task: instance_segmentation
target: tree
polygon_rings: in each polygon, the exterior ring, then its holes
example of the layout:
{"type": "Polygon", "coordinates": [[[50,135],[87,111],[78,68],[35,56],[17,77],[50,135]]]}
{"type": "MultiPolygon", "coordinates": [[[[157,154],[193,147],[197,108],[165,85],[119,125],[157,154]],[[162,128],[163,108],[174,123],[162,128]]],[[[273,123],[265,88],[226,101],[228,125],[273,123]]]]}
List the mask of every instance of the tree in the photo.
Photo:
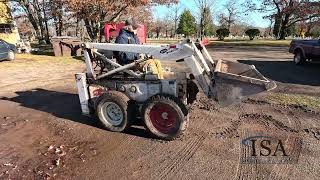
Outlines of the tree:
{"type": "Polygon", "coordinates": [[[176,4],[176,5],[171,6],[170,11],[170,16],[168,17],[172,17],[172,20],[174,24],[174,33],[173,35],[175,36],[177,32],[177,28],[180,16],[181,6],[180,4],[176,4]]]}
{"type": "Polygon", "coordinates": [[[103,0],[67,0],[67,9],[73,13],[75,17],[84,21],[87,32],[92,41],[98,41],[101,30],[104,23],[117,21],[121,15],[128,13],[128,9],[145,5],[156,4],[165,4],[176,3],[176,0],[151,0],[153,1],[145,0],[107,0],[109,1],[103,0]]]}
{"type": "Polygon", "coordinates": [[[207,34],[205,33],[212,35],[213,33],[213,26],[211,10],[215,3],[215,0],[194,0],[195,3],[198,10],[200,22],[199,23],[199,30],[200,38],[202,39],[203,36],[207,34]],[[212,30],[212,31],[210,30],[211,28],[212,30]]]}
{"type": "Polygon", "coordinates": [[[220,25],[226,28],[230,31],[231,26],[235,23],[239,13],[237,1],[232,0],[228,0],[224,5],[225,8],[227,12],[225,15],[225,13],[221,13],[218,18],[219,18],[219,21],[220,25]]]}
{"type": "Polygon", "coordinates": [[[15,19],[15,21],[17,25],[19,31],[20,37],[27,37],[32,38],[34,34],[35,33],[33,28],[32,27],[31,23],[29,22],[27,17],[25,16],[16,16],[15,19]]]}
{"type": "Polygon", "coordinates": [[[218,29],[216,32],[218,36],[219,41],[220,40],[224,40],[224,38],[228,36],[230,33],[230,31],[229,30],[225,28],[220,28],[222,29],[218,29]]]}
{"type": "Polygon", "coordinates": [[[184,10],[180,17],[180,18],[177,31],[179,34],[183,34],[187,37],[195,33],[196,31],[196,23],[195,18],[194,18],[189,10],[184,10]]]}
{"type": "Polygon", "coordinates": [[[311,33],[311,32],[313,28],[320,25],[320,17],[312,17],[314,18],[309,18],[309,19],[303,22],[306,26],[306,30],[305,35],[308,36],[312,36],[317,37],[313,35],[315,34],[311,33]]]}
{"type": "Polygon", "coordinates": [[[260,34],[260,30],[258,29],[249,29],[245,31],[245,33],[248,37],[249,35],[250,40],[253,40],[255,37],[256,36],[260,34]]]}
{"type": "Polygon", "coordinates": [[[12,20],[12,19],[10,11],[11,11],[9,7],[6,2],[0,2],[0,11],[1,11],[0,15],[0,19],[2,23],[13,23],[11,22],[12,20]]]}
{"type": "Polygon", "coordinates": [[[284,39],[287,35],[288,29],[298,22],[304,21],[316,17],[320,17],[320,2],[311,0],[302,0],[304,1],[298,0],[258,0],[259,3],[257,5],[257,1],[247,0],[246,4],[249,10],[254,10],[265,13],[269,13],[267,17],[271,17],[275,20],[274,23],[274,27],[273,34],[279,39],[284,39]]]}
{"type": "Polygon", "coordinates": [[[214,26],[213,22],[210,8],[205,8],[203,14],[203,28],[202,35],[206,36],[210,36],[214,34],[214,26]]]}
{"type": "Polygon", "coordinates": [[[46,24],[48,20],[46,16],[46,11],[45,7],[46,5],[46,1],[42,0],[12,0],[13,4],[13,11],[19,14],[24,13],[26,14],[36,33],[37,39],[40,41],[45,40],[49,43],[49,35],[48,31],[47,24],[46,24]]]}
{"type": "Polygon", "coordinates": [[[319,24],[313,27],[310,31],[309,36],[320,38],[320,22],[319,24]]]}
{"type": "Polygon", "coordinates": [[[163,28],[164,26],[163,21],[162,21],[159,19],[157,19],[155,23],[155,27],[154,30],[156,33],[156,38],[159,38],[160,34],[162,29],[165,29],[163,28]]]}
{"type": "Polygon", "coordinates": [[[58,36],[62,36],[62,32],[64,27],[64,24],[63,17],[65,13],[64,10],[65,5],[65,1],[61,0],[49,0],[48,4],[49,4],[50,11],[49,15],[52,20],[53,18],[53,22],[55,29],[57,37],[58,36]]]}

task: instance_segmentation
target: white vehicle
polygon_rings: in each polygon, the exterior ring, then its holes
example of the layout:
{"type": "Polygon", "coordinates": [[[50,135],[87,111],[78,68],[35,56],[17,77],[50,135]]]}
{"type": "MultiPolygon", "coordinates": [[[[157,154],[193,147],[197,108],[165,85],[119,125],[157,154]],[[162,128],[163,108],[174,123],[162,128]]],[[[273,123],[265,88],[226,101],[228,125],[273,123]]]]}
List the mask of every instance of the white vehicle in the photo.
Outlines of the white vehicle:
{"type": "Polygon", "coordinates": [[[190,81],[185,73],[164,72],[164,78],[160,79],[151,72],[134,70],[136,65],[152,58],[160,60],[183,61],[189,67],[199,89],[208,97],[217,101],[222,105],[228,105],[236,102],[240,102],[244,97],[259,93],[268,90],[274,89],[276,85],[274,82],[267,79],[256,70],[254,66],[238,63],[220,60],[214,62],[204,46],[200,43],[196,43],[190,40],[186,40],[177,44],[164,46],[156,45],[115,44],[105,43],[87,43],[82,45],[83,50],[86,63],[86,73],[76,73],[76,79],[80,102],[83,114],[91,114],[95,113],[101,122],[107,130],[120,132],[129,128],[132,121],[139,117],[143,120],[147,130],[153,135],[160,139],[171,140],[179,136],[185,129],[188,122],[188,111],[186,107],[187,94],[194,93],[186,91],[190,81]],[[122,51],[146,54],[143,57],[130,64],[122,66],[116,63],[115,59],[105,56],[97,52],[97,50],[122,51]],[[94,66],[100,67],[98,71],[94,66]]]}

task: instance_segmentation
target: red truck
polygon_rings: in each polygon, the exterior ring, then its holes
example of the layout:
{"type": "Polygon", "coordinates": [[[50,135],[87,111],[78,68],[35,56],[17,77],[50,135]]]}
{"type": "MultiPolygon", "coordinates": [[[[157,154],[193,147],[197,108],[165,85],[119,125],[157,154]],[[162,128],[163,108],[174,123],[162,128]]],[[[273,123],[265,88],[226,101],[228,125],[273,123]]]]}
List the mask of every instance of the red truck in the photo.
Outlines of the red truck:
{"type": "Polygon", "coordinates": [[[320,39],[318,40],[292,40],[292,43],[291,41],[289,52],[294,54],[294,56],[293,60],[296,65],[301,65],[305,63],[307,61],[319,61],[320,59],[320,39]]]}

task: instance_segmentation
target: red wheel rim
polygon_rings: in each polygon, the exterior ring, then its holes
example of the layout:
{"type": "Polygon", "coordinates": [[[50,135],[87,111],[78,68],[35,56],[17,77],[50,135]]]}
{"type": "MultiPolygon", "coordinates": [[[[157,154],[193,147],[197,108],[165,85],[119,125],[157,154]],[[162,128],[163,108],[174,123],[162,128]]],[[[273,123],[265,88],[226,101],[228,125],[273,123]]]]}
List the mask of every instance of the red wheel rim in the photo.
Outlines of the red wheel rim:
{"type": "Polygon", "coordinates": [[[173,132],[176,128],[177,117],[178,117],[176,110],[174,108],[167,104],[161,103],[156,103],[151,109],[149,115],[153,126],[160,132],[166,134],[173,132]]]}

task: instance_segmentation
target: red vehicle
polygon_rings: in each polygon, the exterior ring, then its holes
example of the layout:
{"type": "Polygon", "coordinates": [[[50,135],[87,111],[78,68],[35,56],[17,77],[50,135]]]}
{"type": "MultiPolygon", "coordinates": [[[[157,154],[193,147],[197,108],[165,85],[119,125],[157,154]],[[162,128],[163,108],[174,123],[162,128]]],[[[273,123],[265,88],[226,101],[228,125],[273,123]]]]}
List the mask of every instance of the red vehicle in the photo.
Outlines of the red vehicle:
{"type": "MultiPolygon", "coordinates": [[[[116,24],[105,24],[104,29],[104,33],[106,42],[113,42],[113,41],[118,35],[121,29],[121,28],[125,26],[125,23],[120,23],[116,24]]],[[[139,39],[140,43],[146,43],[146,37],[147,35],[146,26],[142,24],[138,25],[140,26],[137,30],[137,35],[139,39]]]]}

